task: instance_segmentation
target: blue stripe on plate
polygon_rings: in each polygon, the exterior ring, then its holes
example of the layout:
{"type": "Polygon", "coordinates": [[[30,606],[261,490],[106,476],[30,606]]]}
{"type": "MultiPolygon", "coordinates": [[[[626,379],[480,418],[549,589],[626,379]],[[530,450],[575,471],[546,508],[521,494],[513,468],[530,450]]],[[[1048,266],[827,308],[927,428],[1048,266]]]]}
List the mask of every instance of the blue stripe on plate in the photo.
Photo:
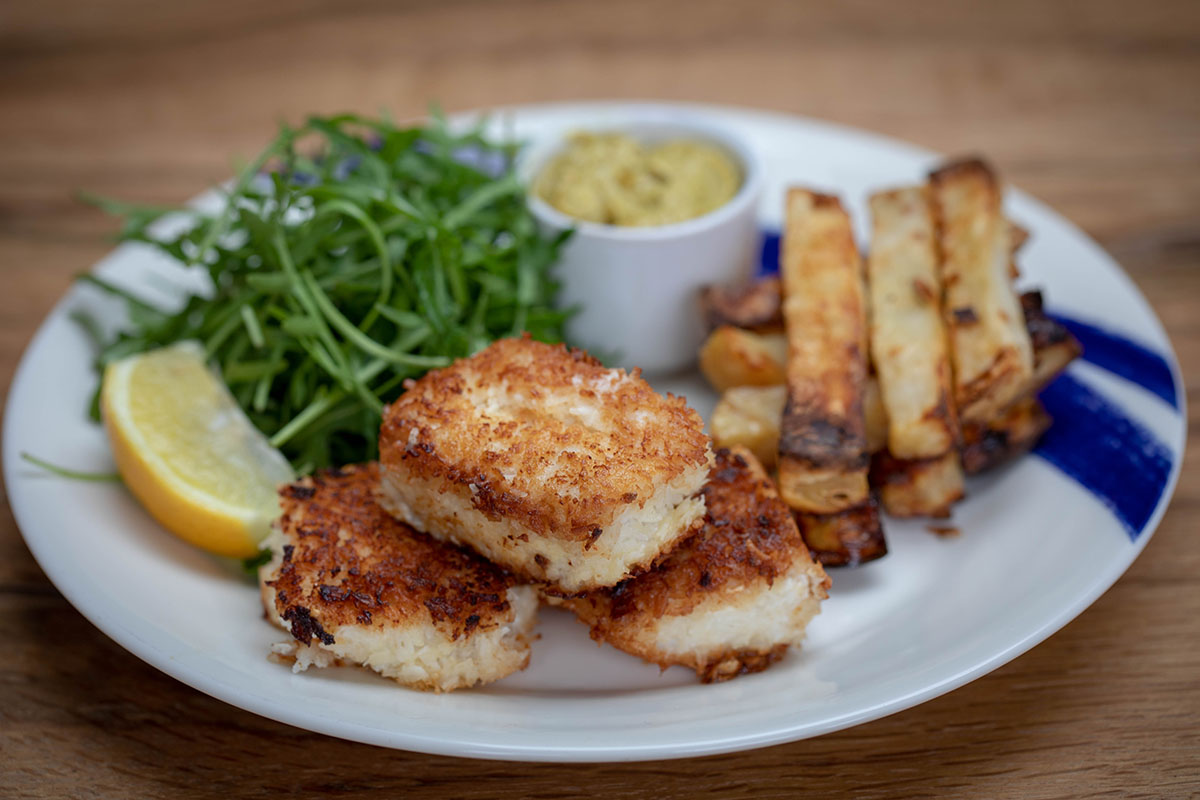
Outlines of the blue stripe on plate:
{"type": "Polygon", "coordinates": [[[1057,314],[1050,314],[1079,340],[1083,347],[1083,359],[1132,382],[1153,393],[1178,410],[1179,402],[1172,370],[1166,359],[1138,343],[1090,324],[1057,314]]]}
{"type": "Polygon", "coordinates": [[[1169,479],[1173,463],[1172,453],[1150,432],[1127,416],[1124,411],[1069,374],[1064,374],[1051,383],[1039,396],[1054,422],[1034,451],[1080,484],[1110,509],[1123,525],[1132,540],[1136,541],[1148,522],[1169,479]]]}
{"type": "Polygon", "coordinates": [[[780,248],[781,237],[778,232],[770,231],[763,231],[758,266],[758,276],[766,276],[776,274],[779,270],[780,248]]]}

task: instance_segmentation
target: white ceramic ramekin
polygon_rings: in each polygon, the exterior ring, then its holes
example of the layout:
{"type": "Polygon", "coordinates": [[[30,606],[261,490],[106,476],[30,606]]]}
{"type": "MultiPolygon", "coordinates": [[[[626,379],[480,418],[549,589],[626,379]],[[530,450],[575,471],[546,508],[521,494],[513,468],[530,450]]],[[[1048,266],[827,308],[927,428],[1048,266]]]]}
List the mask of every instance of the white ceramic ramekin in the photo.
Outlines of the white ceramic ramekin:
{"type": "MultiPolygon", "coordinates": [[[[608,114],[599,125],[582,118],[575,130],[622,132],[647,143],[682,137],[712,143],[726,151],[741,168],[743,183],[731,201],[704,216],[674,224],[646,227],[614,226],[573,219],[529,193],[528,204],[539,223],[548,233],[574,227],[575,233],[564,249],[556,274],[562,284],[560,305],[580,309],[567,324],[567,337],[573,345],[583,346],[613,364],[659,374],[682,370],[694,364],[704,334],[698,308],[698,290],[706,284],[742,281],[749,278],[759,239],[756,215],[762,182],[761,168],[755,156],[739,138],[695,114],[670,108],[638,105],[616,118],[608,114]]],[[[520,162],[520,173],[528,184],[566,143],[562,138],[533,142],[520,162]]]]}

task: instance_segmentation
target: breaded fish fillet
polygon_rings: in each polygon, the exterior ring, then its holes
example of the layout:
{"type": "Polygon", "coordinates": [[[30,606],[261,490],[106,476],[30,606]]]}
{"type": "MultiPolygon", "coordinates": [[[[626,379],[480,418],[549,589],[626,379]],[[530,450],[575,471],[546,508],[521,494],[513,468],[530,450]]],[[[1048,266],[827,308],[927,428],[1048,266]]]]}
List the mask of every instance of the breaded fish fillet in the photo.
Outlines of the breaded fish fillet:
{"type": "Polygon", "coordinates": [[[499,565],[567,594],[613,585],[666,552],[702,519],[705,503],[699,495],[713,459],[700,416],[680,398],[658,395],[637,373],[607,368],[583,352],[524,339],[501,339],[471,358],[427,374],[386,410],[379,440],[383,472],[381,502],[397,517],[437,537],[467,545],[499,565]]]}
{"type": "Polygon", "coordinates": [[[260,570],[260,583],[269,619],[292,633],[292,640],[273,649],[276,654],[293,658],[295,671],[342,662],[361,664],[410,687],[441,692],[498,680],[527,666],[537,605],[537,591],[473,554],[430,538],[393,519],[374,501],[379,479],[377,464],[332,470],[306,478],[280,490],[282,512],[270,541],[274,559],[260,570]]]}
{"type": "Polygon", "coordinates": [[[764,669],[783,655],[789,645],[799,645],[831,582],[809,553],[788,508],[761,466],[745,448],[717,450],[716,464],[703,491],[708,506],[703,527],[654,568],[612,588],[562,600],[590,628],[592,637],[663,667],[678,664],[694,669],[706,683],[764,669]]]}

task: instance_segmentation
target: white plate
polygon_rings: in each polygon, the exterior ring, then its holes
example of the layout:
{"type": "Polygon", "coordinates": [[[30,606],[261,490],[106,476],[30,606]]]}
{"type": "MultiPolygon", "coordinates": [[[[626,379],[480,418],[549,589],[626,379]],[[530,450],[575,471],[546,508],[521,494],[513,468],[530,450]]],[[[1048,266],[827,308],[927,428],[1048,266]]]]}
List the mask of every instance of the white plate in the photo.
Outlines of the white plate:
{"type": "MultiPolygon", "coordinates": [[[[67,315],[79,305],[103,309],[114,321],[118,310],[90,291],[76,287],[52,312],[25,353],[8,399],[2,455],[11,504],[29,547],[51,580],[82,613],[117,642],[171,676],[232,704],[301,727],[359,741],[438,754],[546,761],[603,761],[657,759],[739,750],[813,736],[884,716],[942,694],[996,668],[1043,640],[1085,609],[1124,572],[1148,540],[1175,485],[1185,434],[1182,383],[1163,329],[1134,285],[1099,247],[1042,204],[1014,190],[1008,196],[1010,214],[1034,234],[1022,260],[1025,284],[1044,287],[1052,310],[1100,324],[1116,337],[1085,328],[1092,362],[1076,364],[1051,401],[1061,415],[1047,450],[969,484],[970,497],[954,511],[961,538],[935,538],[920,523],[887,521],[890,555],[858,570],[833,571],[833,591],[802,649],[768,671],[719,685],[701,686],[681,667],[664,672],[589,640],[584,628],[559,611],[545,610],[529,670],[485,689],[440,696],[405,690],[362,670],[343,668],[297,674],[266,659],[267,647],[281,636],[264,621],[255,589],[232,568],[164,534],[122,488],[50,478],[19,460],[22,451],[80,469],[112,469],[102,432],[83,418],[93,379],[88,343],[67,315]],[[1075,471],[1099,466],[1088,489],[1051,462],[1075,471]]],[[[863,232],[865,194],[875,188],[921,180],[935,155],[872,135],[790,116],[682,105],[742,133],[762,156],[768,179],[762,210],[764,227],[777,227],[783,187],[790,182],[816,185],[843,195],[863,232]]],[[[526,137],[542,136],[625,113],[612,104],[511,108],[494,121],[526,137]]],[[[110,279],[152,289],[163,266],[137,247],[122,246],[96,267],[110,279]]],[[[706,415],[714,399],[696,378],[672,382],[706,415]]]]}

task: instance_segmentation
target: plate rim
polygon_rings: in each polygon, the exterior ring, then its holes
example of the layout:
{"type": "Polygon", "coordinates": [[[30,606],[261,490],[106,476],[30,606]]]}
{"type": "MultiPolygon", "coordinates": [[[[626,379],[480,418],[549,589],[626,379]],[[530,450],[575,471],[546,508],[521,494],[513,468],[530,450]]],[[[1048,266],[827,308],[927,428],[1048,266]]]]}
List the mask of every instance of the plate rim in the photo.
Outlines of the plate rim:
{"type": "MultiPolygon", "coordinates": [[[[1038,199],[1012,186],[1008,189],[1048,217],[1100,251],[1145,307],[1165,346],[1162,353],[1170,368],[1178,401],[1178,431],[1171,471],[1151,515],[1121,559],[1114,559],[1068,604],[1007,647],[963,670],[886,701],[809,722],[746,734],[628,749],[618,744],[554,747],[473,742],[466,738],[435,738],[280,708],[267,699],[180,662],[142,637],[118,616],[99,614],[94,598],[83,597],[65,580],[53,555],[40,549],[45,543],[24,533],[32,514],[25,498],[12,489],[21,482],[15,473],[23,463],[13,444],[14,402],[38,351],[45,347],[51,323],[63,316],[75,288],[68,289],[43,319],[22,352],[5,401],[3,432],[3,467],[8,499],[18,530],[40,568],[74,608],[110,639],[166,675],[224,702],[278,722],[358,742],[439,755],[489,759],[570,763],[640,761],[703,756],[757,748],[818,736],[897,713],[958,688],[1001,667],[1047,639],[1085,611],[1121,578],[1153,537],[1177,489],[1187,438],[1186,389],[1176,351],[1160,318],[1126,270],[1081,228],[1038,199]]],[[[595,113],[605,109],[656,106],[697,113],[733,114],[785,124],[800,124],[867,143],[903,150],[925,158],[941,157],[935,151],[868,130],[791,113],[736,105],[617,99],[505,105],[456,113],[450,118],[461,121],[490,115],[579,110],[595,113]]],[[[100,596],[101,611],[108,602],[100,596]]]]}

